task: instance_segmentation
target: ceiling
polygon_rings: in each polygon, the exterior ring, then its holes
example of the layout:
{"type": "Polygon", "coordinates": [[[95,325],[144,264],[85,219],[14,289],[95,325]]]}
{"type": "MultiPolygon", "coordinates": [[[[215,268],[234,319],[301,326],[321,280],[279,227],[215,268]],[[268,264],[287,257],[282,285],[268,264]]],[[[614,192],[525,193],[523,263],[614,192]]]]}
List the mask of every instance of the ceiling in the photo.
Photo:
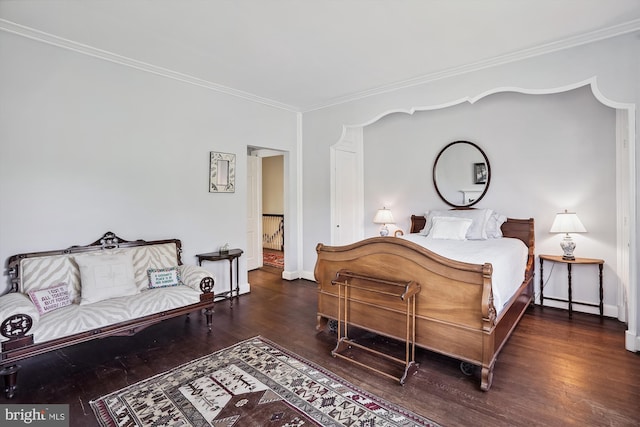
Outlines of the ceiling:
{"type": "Polygon", "coordinates": [[[307,111],[436,78],[640,30],[640,0],[81,0],[0,0],[0,29],[138,68],[162,74],[195,84],[294,111],[307,111]]]}

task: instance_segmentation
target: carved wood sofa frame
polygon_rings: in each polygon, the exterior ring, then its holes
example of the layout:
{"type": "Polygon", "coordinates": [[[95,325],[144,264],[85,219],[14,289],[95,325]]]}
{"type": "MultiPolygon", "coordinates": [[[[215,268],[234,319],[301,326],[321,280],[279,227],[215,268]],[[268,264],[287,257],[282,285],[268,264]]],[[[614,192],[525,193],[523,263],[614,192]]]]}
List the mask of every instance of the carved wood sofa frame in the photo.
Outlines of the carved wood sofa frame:
{"type": "MultiPolygon", "coordinates": [[[[211,332],[214,301],[213,291],[214,281],[213,277],[203,277],[199,285],[201,293],[199,302],[169,310],[163,311],[75,334],[39,343],[34,343],[33,336],[28,334],[33,324],[32,318],[26,314],[17,314],[4,319],[0,325],[0,334],[9,340],[2,342],[0,357],[0,374],[4,379],[6,398],[14,397],[17,387],[17,374],[20,369],[19,361],[38,355],[95,339],[113,336],[131,336],[148,327],[165,320],[203,310],[206,317],[207,327],[211,332]]],[[[181,253],[182,245],[180,240],[174,239],[150,241],[141,240],[129,241],[121,238],[108,231],[104,236],[92,243],[84,246],[72,246],[67,249],[19,254],[8,258],[7,267],[11,285],[10,292],[19,292],[20,275],[20,262],[27,258],[86,253],[115,249],[172,243],[176,245],[177,265],[182,265],[181,253]]]]}

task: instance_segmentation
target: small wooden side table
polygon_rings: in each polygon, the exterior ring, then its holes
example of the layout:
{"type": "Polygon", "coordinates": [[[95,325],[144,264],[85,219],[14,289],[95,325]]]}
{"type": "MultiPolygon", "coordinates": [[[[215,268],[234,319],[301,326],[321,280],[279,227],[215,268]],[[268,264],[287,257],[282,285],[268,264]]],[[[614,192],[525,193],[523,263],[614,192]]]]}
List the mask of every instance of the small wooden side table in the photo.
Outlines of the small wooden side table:
{"type": "Polygon", "coordinates": [[[201,254],[197,254],[196,256],[198,260],[198,265],[201,266],[203,261],[208,261],[213,262],[223,260],[229,260],[230,284],[229,290],[215,295],[217,296],[227,296],[230,300],[231,307],[233,303],[233,261],[236,260],[236,288],[235,286],[236,297],[239,297],[239,263],[238,259],[244,252],[240,249],[231,249],[226,252],[221,252],[219,251],[201,254]]]}
{"type": "Polygon", "coordinates": [[[544,298],[543,289],[544,285],[543,272],[543,261],[545,260],[553,262],[567,264],[568,276],[568,300],[558,298],[546,297],[546,299],[568,303],[569,313],[569,317],[572,318],[572,305],[575,304],[595,307],[599,307],[600,318],[603,319],[603,270],[604,260],[600,259],[584,258],[576,258],[573,260],[569,260],[565,259],[561,256],[549,255],[539,255],[540,267],[540,302],[543,306],[544,298]],[[572,275],[571,277],[572,267],[573,264],[584,265],[592,265],[597,264],[599,271],[599,304],[594,304],[578,302],[573,302],[572,297],[572,275]]]}

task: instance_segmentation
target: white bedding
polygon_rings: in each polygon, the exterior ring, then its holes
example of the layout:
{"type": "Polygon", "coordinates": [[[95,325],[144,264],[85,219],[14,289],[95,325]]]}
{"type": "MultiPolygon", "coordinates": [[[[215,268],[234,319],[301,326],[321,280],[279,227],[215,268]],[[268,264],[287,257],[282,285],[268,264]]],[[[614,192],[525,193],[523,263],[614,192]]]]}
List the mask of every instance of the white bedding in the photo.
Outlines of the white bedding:
{"type": "Polygon", "coordinates": [[[408,240],[418,244],[440,255],[453,260],[475,264],[491,263],[493,267],[492,282],[494,305],[498,313],[500,312],[522,283],[524,279],[524,275],[528,254],[528,248],[521,240],[512,238],[502,238],[482,240],[457,240],[435,239],[419,234],[410,234],[402,237],[408,240]]]}

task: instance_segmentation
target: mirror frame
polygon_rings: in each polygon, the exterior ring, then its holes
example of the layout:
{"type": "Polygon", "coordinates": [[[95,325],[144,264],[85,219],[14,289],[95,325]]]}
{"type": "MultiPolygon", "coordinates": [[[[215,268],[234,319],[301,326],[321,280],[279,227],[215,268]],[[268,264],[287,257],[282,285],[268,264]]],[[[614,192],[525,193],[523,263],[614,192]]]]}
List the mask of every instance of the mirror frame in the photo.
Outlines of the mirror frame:
{"type": "Polygon", "coordinates": [[[470,141],[458,140],[460,141],[455,141],[448,144],[439,152],[435,160],[432,173],[433,184],[438,195],[446,204],[455,208],[467,208],[472,206],[479,202],[486,194],[490,184],[491,178],[491,169],[489,160],[484,151],[476,144],[470,141]],[[456,144],[467,144],[475,148],[482,154],[487,167],[487,179],[483,192],[474,201],[468,204],[456,204],[446,199],[440,191],[437,184],[436,176],[436,172],[438,161],[447,149],[456,144]]]}

